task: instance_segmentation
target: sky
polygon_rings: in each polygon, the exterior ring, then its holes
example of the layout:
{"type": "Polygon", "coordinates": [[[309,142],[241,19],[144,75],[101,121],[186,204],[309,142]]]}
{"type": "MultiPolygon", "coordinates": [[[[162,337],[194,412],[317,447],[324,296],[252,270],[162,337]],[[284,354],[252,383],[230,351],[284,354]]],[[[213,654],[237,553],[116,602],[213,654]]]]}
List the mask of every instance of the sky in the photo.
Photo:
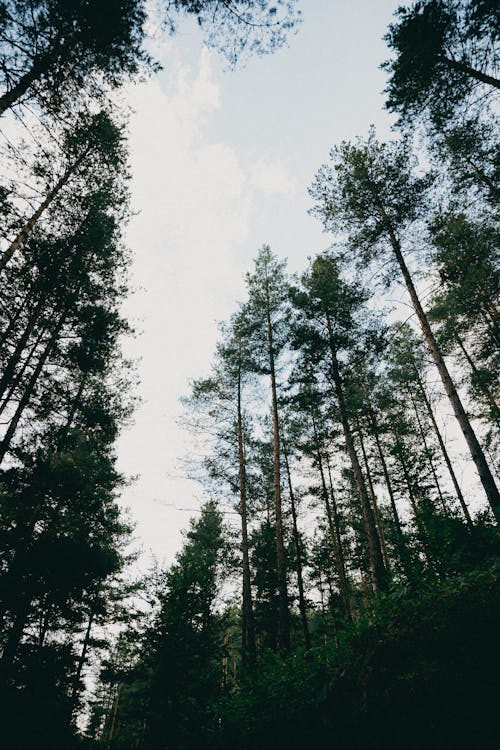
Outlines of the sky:
{"type": "Polygon", "coordinates": [[[311,204],[306,190],[331,148],[342,140],[366,135],[372,123],[381,139],[391,138],[392,119],[383,107],[385,76],[378,66],[388,56],[383,36],[399,2],[390,0],[302,0],[303,22],[287,47],[270,56],[252,58],[244,69],[228,72],[218,54],[203,47],[201,35],[196,26],[184,23],[174,37],[156,36],[151,48],[164,70],[148,81],[128,87],[124,99],[132,111],[130,126],[132,216],[126,238],[134,258],[130,279],[134,290],[124,310],[141,335],[125,343],[125,353],[137,361],[141,404],[118,442],[119,467],[127,476],[136,478],[124,492],[122,500],[136,526],[136,539],[144,554],[142,559],[170,563],[182,542],[181,532],[204,498],[201,486],[186,477],[181,461],[195,450],[191,436],[179,422],[182,412],[180,397],[188,393],[190,380],[208,373],[218,334],[218,322],[227,319],[244,297],[244,278],[262,244],[269,244],[280,257],[288,258],[291,272],[304,270],[308,257],[328,247],[329,241],[318,221],[307,214],[311,204]]]}

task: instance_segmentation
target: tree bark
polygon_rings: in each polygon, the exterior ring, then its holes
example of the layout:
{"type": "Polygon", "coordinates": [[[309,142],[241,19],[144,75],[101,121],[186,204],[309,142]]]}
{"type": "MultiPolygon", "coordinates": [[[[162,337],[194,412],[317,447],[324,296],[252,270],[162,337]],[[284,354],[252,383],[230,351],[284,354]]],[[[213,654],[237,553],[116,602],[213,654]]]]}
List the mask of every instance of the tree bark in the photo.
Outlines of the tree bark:
{"type": "Polygon", "coordinates": [[[42,75],[45,69],[44,58],[41,58],[37,61],[35,61],[31,68],[26,72],[12,88],[0,97],[0,117],[7,110],[11,108],[28,90],[33,83],[42,75]]]}
{"type": "Polygon", "coordinates": [[[402,253],[400,244],[392,228],[388,222],[385,212],[381,207],[381,213],[385,221],[391,244],[409,293],[414,308],[420,323],[425,341],[431,353],[456,417],[468,446],[493,514],[498,524],[500,524],[500,495],[482,449],[465,410],[453,381],[449,373],[439,346],[435,338],[426,315],[420,302],[418,295],[402,253]]]}
{"type": "Polygon", "coordinates": [[[386,541],[374,488],[370,469],[362,432],[359,423],[357,423],[358,432],[362,454],[372,502],[375,519],[380,541],[381,548],[385,566],[388,574],[390,574],[390,563],[387,548],[386,541]]]}
{"type": "Polygon", "coordinates": [[[455,473],[440,430],[437,424],[433,410],[428,398],[424,385],[417,370],[415,371],[420,392],[428,413],[437,438],[451,479],[455,489],[456,494],[468,525],[472,528],[473,524],[469,511],[455,473]]]}
{"type": "Polygon", "coordinates": [[[90,636],[94,618],[95,615],[94,610],[91,605],[88,621],[81,652],[78,658],[77,668],[73,684],[71,695],[71,701],[74,711],[78,695],[79,685],[81,675],[85,662],[90,641],[90,636]]]}
{"type": "Polygon", "coordinates": [[[330,344],[332,372],[339,409],[345,442],[353,473],[358,496],[361,506],[368,545],[368,549],[374,586],[377,590],[384,591],[388,589],[387,573],[384,562],[373,513],[355,448],[344,397],[342,380],[339,369],[336,350],[333,341],[333,331],[330,318],[326,315],[330,344]]]}
{"type": "Polygon", "coordinates": [[[303,575],[303,562],[297,520],[295,497],[292,484],[288,456],[285,448],[284,455],[291,505],[293,528],[293,533],[296,562],[297,578],[299,594],[299,609],[301,620],[304,642],[304,647],[306,652],[310,651],[311,647],[304,590],[303,575]]]}
{"type": "Polygon", "coordinates": [[[480,82],[491,86],[495,88],[500,88],[500,80],[477,69],[473,68],[466,63],[444,56],[440,56],[440,60],[452,69],[462,72],[480,82]]]}
{"type": "Polygon", "coordinates": [[[275,511],[275,524],[278,594],[278,650],[286,654],[290,649],[290,637],[288,599],[283,533],[281,486],[280,448],[280,434],[275,367],[275,356],[272,325],[271,320],[268,283],[266,281],[266,312],[268,349],[271,385],[273,432],[273,472],[275,511]]]}
{"type": "Polygon", "coordinates": [[[17,428],[20,419],[25,409],[29,403],[39,377],[48,358],[56,342],[61,329],[67,316],[66,308],[61,315],[57,324],[47,343],[31,376],[20,400],[17,408],[5,434],[0,444],[0,465],[10,447],[11,442],[17,428]]]}
{"type": "Polygon", "coordinates": [[[419,431],[423,445],[425,454],[427,458],[429,465],[440,500],[443,512],[447,516],[449,516],[449,512],[440,486],[437,474],[432,457],[432,453],[427,441],[416,403],[410,391],[407,392],[412,403],[419,431]]]}
{"type": "Polygon", "coordinates": [[[45,297],[43,297],[34,308],[28,319],[27,324],[12,353],[7,363],[0,379],[0,400],[8,388],[15,372],[15,370],[25,348],[38,320],[41,311],[45,303],[45,297]]]}
{"type": "Polygon", "coordinates": [[[0,272],[4,269],[14,254],[24,243],[34,226],[62,189],[93,148],[89,146],[84,151],[65,171],[30,218],[27,221],[9,246],[0,257],[0,272]]]}
{"type": "Polygon", "coordinates": [[[327,455],[326,461],[329,479],[329,483],[330,495],[325,494],[325,505],[334,554],[336,560],[339,579],[339,585],[345,613],[346,620],[352,623],[352,611],[350,597],[350,588],[346,570],[345,559],[339,521],[337,505],[332,480],[330,465],[327,455]]]}
{"type": "MultiPolygon", "coordinates": [[[[495,418],[494,420],[496,425],[499,425],[500,409],[490,390],[481,384],[480,388],[492,408],[495,418]]],[[[473,373],[477,375],[479,371],[471,356],[467,350],[463,341],[459,335],[455,333],[454,337],[465,358],[473,373]]]]}
{"type": "Polygon", "coordinates": [[[253,667],[256,661],[255,627],[254,622],[251,588],[247,518],[246,471],[244,452],[243,428],[242,417],[241,380],[241,370],[238,368],[237,397],[237,429],[240,501],[239,508],[241,520],[242,548],[242,597],[243,601],[242,614],[243,646],[244,658],[248,657],[249,665],[253,667]]]}

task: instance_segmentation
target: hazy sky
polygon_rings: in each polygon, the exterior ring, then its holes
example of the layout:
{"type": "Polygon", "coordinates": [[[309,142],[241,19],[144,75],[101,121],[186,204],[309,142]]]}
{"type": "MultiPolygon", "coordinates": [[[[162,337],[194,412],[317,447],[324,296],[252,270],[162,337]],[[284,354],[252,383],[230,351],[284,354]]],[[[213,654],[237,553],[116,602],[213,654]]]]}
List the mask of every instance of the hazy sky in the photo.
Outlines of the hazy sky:
{"type": "Polygon", "coordinates": [[[126,305],[126,313],[143,333],[127,346],[127,353],[139,359],[141,405],[136,412],[134,422],[122,435],[118,448],[121,470],[138,478],[124,494],[124,503],[130,508],[143,549],[168,562],[180,545],[180,532],[203,497],[199,485],[183,477],[178,461],[192,449],[188,433],[178,425],[180,395],[187,393],[189,379],[207,373],[217,337],[217,322],[228,317],[244,294],[243,277],[262,243],[267,243],[297,271],[305,268],[307,256],[324,249],[329,243],[318,221],[308,216],[308,186],[333,144],[365,134],[372,122],[383,139],[389,137],[391,121],[383,107],[384,74],[377,68],[387,54],[382,38],[398,2],[390,0],[302,0],[304,22],[286,50],[250,61],[245,69],[226,73],[217,55],[204,49],[198,29],[185,25],[173,39],[159,41],[154,50],[165,71],[128,91],[125,99],[133,109],[130,134],[133,208],[136,213],[129,226],[128,241],[134,255],[132,282],[137,291],[126,305]]]}

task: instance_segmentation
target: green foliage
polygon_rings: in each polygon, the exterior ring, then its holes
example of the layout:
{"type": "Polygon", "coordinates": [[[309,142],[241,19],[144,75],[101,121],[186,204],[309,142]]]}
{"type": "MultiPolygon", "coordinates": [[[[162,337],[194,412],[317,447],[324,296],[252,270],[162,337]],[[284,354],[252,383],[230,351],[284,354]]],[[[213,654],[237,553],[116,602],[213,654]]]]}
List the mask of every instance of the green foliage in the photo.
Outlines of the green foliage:
{"type": "Polygon", "coordinates": [[[398,22],[391,24],[385,39],[396,58],[384,63],[383,68],[389,72],[390,77],[387,89],[387,106],[389,110],[399,113],[403,122],[412,121],[426,114],[437,128],[441,127],[461,109],[471,104],[471,100],[478,97],[478,87],[499,86],[499,82],[495,75],[498,63],[496,46],[499,30],[498,8],[493,0],[419,0],[408,8],[400,7],[396,14],[398,22]]]}

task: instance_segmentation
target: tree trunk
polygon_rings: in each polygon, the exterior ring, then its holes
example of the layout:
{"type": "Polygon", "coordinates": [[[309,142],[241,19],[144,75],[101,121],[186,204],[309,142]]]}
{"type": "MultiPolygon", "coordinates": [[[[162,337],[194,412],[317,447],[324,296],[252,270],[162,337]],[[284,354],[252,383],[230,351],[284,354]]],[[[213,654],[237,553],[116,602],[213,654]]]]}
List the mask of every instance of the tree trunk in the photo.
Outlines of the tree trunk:
{"type": "Polygon", "coordinates": [[[91,630],[95,614],[93,608],[91,607],[81,652],[78,658],[77,669],[76,671],[71,694],[71,702],[74,710],[75,709],[77,700],[81,675],[85,662],[90,641],[91,630]]]}
{"type": "Polygon", "coordinates": [[[0,403],[0,416],[4,411],[13,398],[17,388],[22,381],[22,379],[36,352],[43,338],[47,332],[47,326],[44,326],[39,332],[38,336],[24,360],[20,369],[12,380],[9,388],[3,399],[0,403]]]}
{"type": "Polygon", "coordinates": [[[312,415],[312,421],[316,455],[321,481],[323,497],[337,571],[339,582],[339,586],[344,608],[346,618],[348,622],[352,622],[352,616],[349,585],[347,577],[337,510],[333,488],[330,475],[330,499],[326,483],[321,450],[314,413],[312,415]],[[332,513],[332,505],[334,506],[332,513]]]}
{"type": "Polygon", "coordinates": [[[38,302],[29,317],[27,324],[12,353],[7,363],[0,379],[0,399],[4,395],[5,391],[9,388],[18,363],[38,320],[41,311],[45,303],[45,297],[38,302]]]}
{"type": "Polygon", "coordinates": [[[242,548],[242,597],[243,601],[242,612],[243,650],[244,658],[248,657],[249,666],[255,666],[256,656],[255,631],[251,588],[247,517],[246,478],[246,471],[244,451],[241,393],[241,372],[239,368],[238,372],[237,395],[237,429],[240,501],[239,508],[241,520],[242,548]]]}
{"type": "Polygon", "coordinates": [[[348,622],[352,622],[352,613],[350,593],[350,586],[347,574],[342,540],[340,530],[338,511],[333,485],[329,460],[327,455],[326,460],[328,474],[330,495],[325,494],[325,505],[332,543],[336,560],[339,579],[339,585],[345,612],[345,616],[348,622]]]}
{"type": "Polygon", "coordinates": [[[66,308],[61,315],[58,322],[43,351],[20,400],[17,408],[5,434],[0,444],[0,465],[10,447],[11,442],[17,428],[20,419],[25,409],[29,403],[39,377],[46,362],[56,342],[67,315],[66,308]]]}
{"type": "Polygon", "coordinates": [[[23,244],[33,228],[39,219],[57,196],[73,174],[85,159],[92,149],[89,145],[84,151],[65,171],[33,214],[24,225],[15,238],[0,257],[0,272],[4,269],[14,254],[23,244]]]}
{"type": "Polygon", "coordinates": [[[500,80],[479,70],[475,69],[463,62],[441,55],[439,59],[452,69],[462,72],[480,82],[491,86],[495,88],[500,88],[500,80]]]}
{"type": "Polygon", "coordinates": [[[380,544],[377,532],[373,513],[358,458],[356,452],[347,413],[343,390],[342,381],[338,365],[336,350],[333,344],[333,332],[329,316],[327,316],[327,322],[330,340],[332,372],[339,409],[345,442],[353,473],[358,496],[361,506],[368,545],[368,549],[374,586],[377,590],[384,591],[388,588],[387,576],[380,544]]]}
{"type": "MultiPolygon", "coordinates": [[[[482,385],[479,386],[493,410],[495,424],[499,425],[500,410],[496,401],[488,388],[482,385]]],[[[459,335],[455,333],[454,337],[465,358],[473,373],[477,375],[479,371],[471,356],[467,350],[463,341],[459,335]]]]}
{"type": "Polygon", "coordinates": [[[401,523],[390,476],[380,440],[379,429],[375,414],[370,404],[368,403],[368,408],[373,437],[374,437],[380,462],[382,467],[385,482],[389,496],[395,524],[400,543],[405,547],[405,543],[404,534],[401,523]]]}
{"type": "Polygon", "coordinates": [[[310,651],[311,646],[304,591],[303,576],[303,563],[297,521],[297,517],[294,493],[291,478],[287,451],[285,448],[284,454],[288,483],[291,505],[293,528],[293,534],[295,551],[299,597],[299,609],[303,633],[305,652],[310,651]]]}
{"type": "Polygon", "coordinates": [[[12,107],[28,90],[33,83],[41,76],[45,69],[44,58],[40,58],[39,60],[35,61],[30,70],[26,72],[12,88],[0,97],[0,116],[8,109],[12,107]]]}
{"type": "Polygon", "coordinates": [[[283,536],[280,458],[280,438],[275,367],[275,357],[268,288],[266,285],[266,310],[268,349],[271,384],[273,431],[273,469],[275,512],[275,526],[276,546],[278,589],[278,649],[284,653],[290,651],[290,638],[288,600],[286,569],[283,536]]]}
{"type": "Polygon", "coordinates": [[[415,370],[418,384],[425,405],[435,432],[437,438],[456,493],[467,523],[472,529],[473,523],[469,511],[455,473],[441,433],[437,424],[433,410],[428,398],[424,385],[417,370],[415,370]]]}
{"type": "Polygon", "coordinates": [[[380,541],[381,548],[385,566],[388,574],[390,574],[390,564],[385,537],[373,483],[362,432],[359,423],[357,423],[358,432],[362,454],[372,502],[375,519],[380,541]]]}
{"type": "Polygon", "coordinates": [[[428,444],[418,410],[417,405],[410,391],[407,392],[412,403],[419,431],[422,441],[424,449],[434,481],[440,500],[443,512],[447,516],[449,516],[449,512],[440,486],[435,466],[432,457],[432,452],[428,444]]]}
{"type": "Polygon", "coordinates": [[[452,379],[449,373],[439,346],[435,338],[426,315],[421,305],[418,295],[402,253],[400,244],[394,232],[388,223],[383,211],[384,220],[386,221],[391,244],[420,323],[425,341],[431,353],[456,417],[468,446],[477,470],[490,506],[497,523],[500,524],[500,495],[482,449],[473,429],[452,379]]]}

